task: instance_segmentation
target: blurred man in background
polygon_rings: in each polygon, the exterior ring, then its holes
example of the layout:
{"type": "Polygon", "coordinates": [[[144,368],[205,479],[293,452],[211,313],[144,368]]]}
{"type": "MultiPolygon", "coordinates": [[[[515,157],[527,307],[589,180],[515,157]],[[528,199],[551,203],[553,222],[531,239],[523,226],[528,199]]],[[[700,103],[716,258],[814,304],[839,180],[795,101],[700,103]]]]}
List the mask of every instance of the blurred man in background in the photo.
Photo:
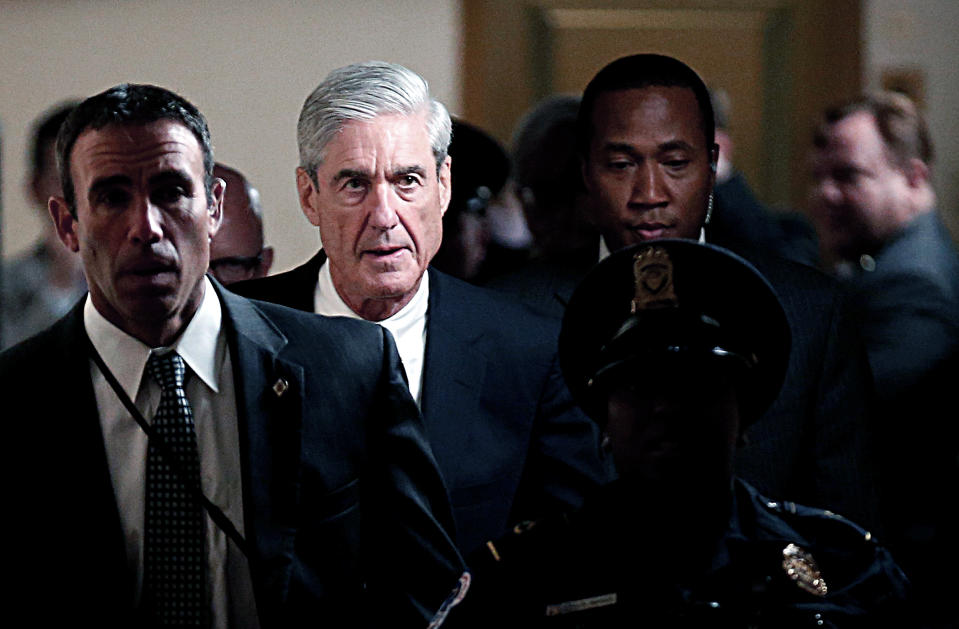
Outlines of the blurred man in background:
{"type": "Polygon", "coordinates": [[[77,102],[67,102],[54,107],[35,121],[32,138],[30,173],[27,185],[27,197],[42,216],[43,234],[39,242],[30,250],[12,261],[4,268],[2,292],[0,303],[2,329],[0,336],[2,347],[8,347],[40,331],[61,317],[87,290],[79,258],[61,245],[47,212],[47,202],[51,197],[62,195],[57,168],[55,145],[57,134],[62,123],[77,102]]]}
{"type": "Polygon", "coordinates": [[[272,265],[274,252],[272,247],[264,246],[264,235],[262,211],[259,193],[240,172],[217,162],[214,168],[214,175],[226,183],[221,225],[211,244],[210,272],[223,284],[230,284],[239,281],[263,277],[267,275],[272,265]]]}
{"type": "Polygon", "coordinates": [[[882,93],[863,97],[826,111],[815,135],[811,161],[813,180],[810,209],[823,249],[823,255],[848,286],[861,313],[862,331],[880,403],[880,430],[885,512],[890,525],[890,544],[928,603],[924,608],[938,611],[943,622],[956,622],[958,614],[946,602],[959,584],[952,566],[956,560],[953,539],[957,524],[951,501],[942,495],[959,489],[958,434],[953,420],[943,421],[943,409],[955,409],[954,387],[959,380],[959,255],[937,211],[932,181],[933,147],[922,113],[902,94],[882,93]]]}

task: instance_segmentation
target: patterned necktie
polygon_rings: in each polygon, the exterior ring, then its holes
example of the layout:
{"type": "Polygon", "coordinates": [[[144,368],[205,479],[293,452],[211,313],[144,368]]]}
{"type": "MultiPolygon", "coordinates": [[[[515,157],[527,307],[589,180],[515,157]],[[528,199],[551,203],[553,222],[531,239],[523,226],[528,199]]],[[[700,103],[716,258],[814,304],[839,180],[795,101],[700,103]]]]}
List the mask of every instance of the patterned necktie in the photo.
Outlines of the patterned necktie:
{"type": "Polygon", "coordinates": [[[200,488],[200,465],[192,410],[183,389],[185,369],[184,361],[175,351],[160,354],[152,353],[145,370],[161,386],[161,398],[152,426],[165,447],[161,448],[151,440],[148,450],[147,464],[144,556],[145,566],[145,596],[152,608],[156,625],[162,627],[205,627],[207,612],[204,600],[206,586],[205,569],[204,518],[203,510],[190,487],[200,488]],[[172,465],[168,458],[171,454],[178,460],[172,465]]]}

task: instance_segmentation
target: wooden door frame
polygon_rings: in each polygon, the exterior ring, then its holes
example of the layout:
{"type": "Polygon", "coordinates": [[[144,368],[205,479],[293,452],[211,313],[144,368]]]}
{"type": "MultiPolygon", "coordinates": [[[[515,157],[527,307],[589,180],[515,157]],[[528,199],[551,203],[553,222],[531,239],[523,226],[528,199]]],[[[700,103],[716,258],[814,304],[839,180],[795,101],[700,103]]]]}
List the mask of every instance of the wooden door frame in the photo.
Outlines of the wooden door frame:
{"type": "Polygon", "coordinates": [[[861,7],[857,0],[463,0],[462,116],[488,131],[507,146],[516,121],[536,102],[550,93],[550,39],[546,16],[551,9],[762,9],[770,13],[766,35],[764,88],[762,181],[754,182],[768,203],[796,208],[803,206],[807,184],[806,161],[812,130],[821,112],[828,106],[858,93],[862,88],[861,7]]]}

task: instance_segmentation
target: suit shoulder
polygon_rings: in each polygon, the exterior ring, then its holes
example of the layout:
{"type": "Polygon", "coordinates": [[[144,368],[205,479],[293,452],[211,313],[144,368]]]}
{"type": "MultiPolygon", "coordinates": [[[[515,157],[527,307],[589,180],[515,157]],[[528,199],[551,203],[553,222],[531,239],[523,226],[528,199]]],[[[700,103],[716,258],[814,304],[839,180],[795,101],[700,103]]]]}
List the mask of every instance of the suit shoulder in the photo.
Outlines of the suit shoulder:
{"type": "Polygon", "coordinates": [[[854,553],[866,551],[870,556],[878,547],[877,542],[871,532],[841,515],[831,511],[807,506],[789,501],[773,500],[760,494],[748,484],[740,480],[738,493],[741,500],[747,500],[756,514],[758,529],[770,534],[802,543],[809,543],[812,547],[829,552],[854,553]]]}
{"type": "Polygon", "coordinates": [[[559,321],[540,313],[526,304],[498,291],[469,284],[460,280],[432,270],[430,291],[437,291],[436,302],[439,308],[453,308],[458,315],[468,319],[473,323],[487,326],[505,333],[515,333],[519,336],[529,334],[531,330],[542,331],[558,334],[559,321]]]}
{"type": "Polygon", "coordinates": [[[332,317],[303,311],[276,303],[250,298],[249,302],[289,337],[303,337],[313,343],[317,342],[317,335],[345,342],[355,342],[358,337],[377,339],[382,336],[382,329],[375,324],[364,320],[345,317],[332,317]]]}
{"type": "MultiPolygon", "coordinates": [[[[37,375],[32,366],[36,363],[49,364],[58,350],[58,341],[63,335],[62,327],[67,323],[62,319],[51,327],[0,352],[0,373],[4,374],[5,378],[14,377],[21,373],[26,377],[33,378],[37,375]]],[[[60,348],[59,351],[66,353],[66,348],[60,348]]]]}
{"type": "Polygon", "coordinates": [[[248,298],[272,301],[271,296],[282,292],[284,288],[296,283],[297,275],[296,269],[265,277],[241,281],[228,285],[227,289],[234,293],[248,298]]]}

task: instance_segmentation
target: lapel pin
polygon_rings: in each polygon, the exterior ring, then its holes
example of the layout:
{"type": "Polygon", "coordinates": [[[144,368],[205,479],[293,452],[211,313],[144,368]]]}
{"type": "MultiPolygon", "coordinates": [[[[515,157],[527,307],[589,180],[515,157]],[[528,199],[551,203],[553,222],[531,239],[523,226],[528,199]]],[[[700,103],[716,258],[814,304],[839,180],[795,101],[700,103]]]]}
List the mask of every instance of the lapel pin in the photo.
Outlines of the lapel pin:
{"type": "Polygon", "coordinates": [[[288,390],[289,386],[288,382],[284,378],[279,378],[273,386],[272,389],[278,398],[280,397],[288,390]]]}

